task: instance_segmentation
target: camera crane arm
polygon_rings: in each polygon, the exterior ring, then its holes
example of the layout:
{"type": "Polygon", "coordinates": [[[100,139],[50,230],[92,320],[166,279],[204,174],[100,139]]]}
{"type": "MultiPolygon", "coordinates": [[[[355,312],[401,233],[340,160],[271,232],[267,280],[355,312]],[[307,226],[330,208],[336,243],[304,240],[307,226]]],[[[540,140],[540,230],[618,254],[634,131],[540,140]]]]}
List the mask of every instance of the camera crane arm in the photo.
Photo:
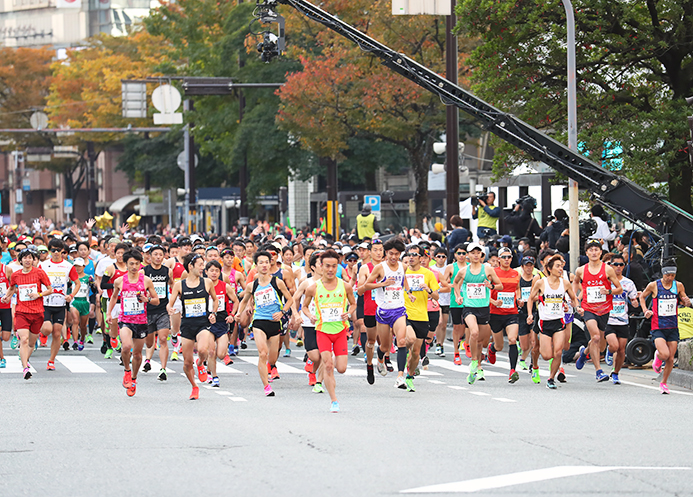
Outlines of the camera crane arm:
{"type": "Polygon", "coordinates": [[[662,237],[664,259],[671,256],[671,244],[693,258],[693,216],[685,211],[627,179],[600,166],[512,115],[501,111],[410,58],[393,50],[361,32],[347,23],[304,0],[256,0],[259,12],[268,12],[275,15],[278,4],[289,5],[305,16],[325,26],[357,44],[363,51],[381,58],[385,66],[439,97],[445,105],[453,105],[477,119],[485,129],[522,150],[535,160],[546,164],[553,169],[576,181],[591,193],[597,201],[618,214],[650,231],[654,231],[662,237]]]}

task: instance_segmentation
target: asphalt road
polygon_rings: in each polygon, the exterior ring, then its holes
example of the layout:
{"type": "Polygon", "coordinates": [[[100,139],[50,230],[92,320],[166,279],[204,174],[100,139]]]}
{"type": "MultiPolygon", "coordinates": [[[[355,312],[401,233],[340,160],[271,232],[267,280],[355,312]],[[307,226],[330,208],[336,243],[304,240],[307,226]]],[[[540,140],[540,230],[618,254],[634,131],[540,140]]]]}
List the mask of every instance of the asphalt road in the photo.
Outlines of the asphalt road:
{"type": "MultiPolygon", "coordinates": [[[[294,350],[294,357],[280,359],[280,379],[273,384],[277,397],[265,398],[255,364],[256,352],[248,348],[221,376],[221,388],[202,387],[199,401],[189,401],[190,386],[182,375],[182,362],[169,363],[169,381],[157,382],[155,370],[139,376],[137,396],[129,399],[121,385],[122,369],[116,360],[106,361],[94,345],[81,352],[60,352],[54,373],[45,371],[47,348],[35,352],[32,363],[38,371],[30,381],[22,380],[15,352],[4,345],[9,367],[0,374],[1,425],[0,430],[0,495],[98,496],[219,494],[252,496],[309,495],[396,495],[402,493],[473,493],[477,495],[643,495],[672,496],[693,495],[692,392],[671,387],[672,395],[660,395],[654,371],[622,371],[623,385],[597,384],[590,364],[581,372],[567,365],[568,382],[553,391],[531,382],[526,371],[514,386],[507,383],[507,360],[501,352],[497,365],[485,365],[487,381],[466,385],[467,358],[461,367],[453,365],[450,351],[445,359],[434,359],[429,370],[415,380],[416,393],[394,388],[395,374],[377,378],[374,386],[367,385],[363,358],[350,357],[347,374],[336,377],[341,413],[331,414],[328,394],[313,394],[302,370],[302,349],[294,350]]],[[[539,363],[546,379],[546,362],[539,363]]]]}

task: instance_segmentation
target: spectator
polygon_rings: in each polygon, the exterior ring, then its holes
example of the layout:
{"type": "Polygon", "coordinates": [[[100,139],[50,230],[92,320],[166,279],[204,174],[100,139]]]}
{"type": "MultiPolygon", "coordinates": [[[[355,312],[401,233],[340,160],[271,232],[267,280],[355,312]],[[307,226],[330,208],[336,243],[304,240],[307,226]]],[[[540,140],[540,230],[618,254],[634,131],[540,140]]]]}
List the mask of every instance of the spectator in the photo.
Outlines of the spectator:
{"type": "Polygon", "coordinates": [[[495,192],[488,192],[484,201],[480,196],[478,199],[478,204],[481,209],[480,209],[475,205],[472,206],[472,215],[473,219],[478,219],[477,230],[477,236],[479,239],[488,238],[493,235],[497,235],[497,223],[500,216],[500,208],[495,206],[494,207],[495,196],[495,192]]]}
{"type": "Polygon", "coordinates": [[[463,227],[463,222],[459,215],[453,215],[450,219],[450,223],[453,229],[447,237],[447,241],[449,257],[452,258],[453,248],[468,241],[471,235],[469,231],[463,227]]]}
{"type": "Polygon", "coordinates": [[[512,212],[505,219],[511,227],[515,238],[527,238],[531,247],[536,247],[536,236],[540,236],[542,232],[542,228],[540,227],[533,214],[534,209],[536,206],[536,200],[531,197],[527,197],[521,202],[516,204],[512,212]]]}
{"type": "Polygon", "coordinates": [[[556,249],[556,243],[564,230],[568,228],[568,216],[564,209],[556,209],[554,212],[554,220],[550,222],[540,236],[540,241],[547,241],[549,248],[556,249]]]}
{"type": "Polygon", "coordinates": [[[602,248],[605,252],[609,250],[608,242],[613,241],[616,237],[616,232],[610,230],[609,226],[604,220],[606,217],[606,213],[601,205],[596,205],[591,208],[590,213],[591,218],[596,222],[597,228],[595,232],[591,237],[598,240],[602,240],[602,248]]]}

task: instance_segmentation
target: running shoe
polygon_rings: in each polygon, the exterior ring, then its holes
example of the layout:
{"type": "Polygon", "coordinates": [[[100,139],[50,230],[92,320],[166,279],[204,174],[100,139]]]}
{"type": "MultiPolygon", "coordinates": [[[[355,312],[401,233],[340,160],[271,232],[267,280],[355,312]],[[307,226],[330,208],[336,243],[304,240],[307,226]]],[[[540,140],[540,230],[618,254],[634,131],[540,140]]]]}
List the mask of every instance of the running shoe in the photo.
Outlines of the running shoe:
{"type": "Polygon", "coordinates": [[[70,347],[69,342],[69,340],[65,340],[67,341],[63,341],[62,346],[62,347],[64,351],[68,351],[70,347]]]}
{"type": "Polygon", "coordinates": [[[271,376],[272,380],[276,380],[280,379],[280,376],[277,370],[276,366],[271,368],[271,376]]]}
{"type": "Polygon", "coordinates": [[[3,358],[1,359],[0,360],[0,369],[2,369],[6,368],[6,360],[7,359],[3,358]]]}
{"type": "Polygon", "coordinates": [[[621,384],[620,380],[617,373],[613,372],[612,372],[610,376],[614,385],[618,385],[621,384]]]}
{"type": "Polygon", "coordinates": [[[370,385],[374,384],[375,380],[374,371],[373,365],[367,365],[367,380],[370,385]]]}
{"type": "Polygon", "coordinates": [[[284,353],[283,356],[284,357],[290,357],[291,355],[291,350],[288,348],[286,348],[284,353]]]}
{"type": "Polygon", "coordinates": [[[415,392],[414,386],[413,383],[413,377],[408,375],[405,380],[405,386],[407,391],[410,392],[415,392]]]}
{"type": "Polygon", "coordinates": [[[275,392],[272,389],[271,385],[268,384],[268,385],[264,387],[264,392],[265,396],[269,397],[271,396],[275,396],[275,392]]]}
{"type": "Polygon", "coordinates": [[[110,338],[110,344],[111,348],[116,349],[117,349],[119,343],[117,338],[110,338]]]}
{"type": "Polygon", "coordinates": [[[670,394],[670,392],[667,385],[664,383],[660,383],[660,392],[663,394],[670,394]]]}
{"type": "Polygon", "coordinates": [[[218,377],[213,377],[212,380],[212,387],[220,387],[220,382],[218,377]]]}
{"type": "Polygon", "coordinates": [[[512,371],[511,369],[509,376],[509,380],[508,380],[510,384],[517,382],[519,379],[519,374],[513,369],[512,371]]]}
{"type": "Polygon", "coordinates": [[[228,355],[231,356],[236,355],[235,347],[233,344],[229,344],[228,349],[228,355]]]}
{"type": "Polygon", "coordinates": [[[405,389],[407,388],[406,385],[404,376],[398,376],[396,380],[395,387],[396,388],[405,389]]]}
{"type": "MultiPolygon", "coordinates": [[[[245,341],[242,341],[240,345],[240,348],[243,350],[247,349],[247,345],[245,341]]],[[[273,396],[273,393],[272,394],[273,396]]]]}
{"type": "Polygon", "coordinates": [[[581,370],[584,366],[587,359],[585,350],[585,346],[581,346],[579,350],[579,356],[576,361],[576,369],[581,370]]]}
{"type": "Polygon", "coordinates": [[[29,380],[32,376],[32,374],[29,367],[25,367],[23,371],[23,376],[25,380],[29,380]]]}
{"type": "Polygon", "coordinates": [[[657,373],[661,373],[662,369],[663,361],[659,358],[658,353],[656,350],[655,352],[653,364],[653,370],[657,373]]]}
{"type": "Polygon", "coordinates": [[[82,351],[84,350],[85,342],[80,340],[78,343],[77,341],[78,345],[77,349],[78,351],[82,351]]]}
{"type": "Polygon", "coordinates": [[[200,362],[199,357],[196,363],[196,364],[198,376],[199,381],[203,383],[207,381],[208,377],[208,376],[205,365],[204,364],[200,362]]]}
{"type": "Polygon", "coordinates": [[[395,344],[393,343],[391,346],[390,354],[395,354],[396,352],[395,344]]]}
{"type": "Polygon", "coordinates": [[[476,381],[477,377],[477,373],[479,369],[478,366],[478,362],[476,361],[472,361],[470,365],[470,370],[467,379],[468,384],[472,384],[476,381]]]}
{"type": "Polygon", "coordinates": [[[355,345],[352,350],[351,356],[356,356],[360,353],[360,349],[359,345],[355,345]]]}
{"type": "Polygon", "coordinates": [[[51,371],[55,371],[55,366],[54,361],[48,361],[47,364],[46,370],[51,371]]]}
{"type": "Polygon", "coordinates": [[[384,362],[388,372],[393,372],[394,370],[394,369],[390,360],[389,357],[386,357],[384,362]]]}
{"type": "Polygon", "coordinates": [[[309,373],[313,373],[313,362],[309,359],[305,361],[304,370],[305,371],[309,373]]]}
{"type": "Polygon", "coordinates": [[[533,369],[532,372],[532,380],[535,384],[539,384],[541,380],[540,381],[539,369],[533,369]]]}
{"type": "Polygon", "coordinates": [[[458,345],[458,349],[457,350],[461,352],[462,351],[464,350],[464,340],[461,340],[458,345]]]}
{"type": "Polygon", "coordinates": [[[554,379],[550,378],[547,381],[546,385],[548,389],[557,389],[557,385],[555,383],[554,379]]]}
{"type": "Polygon", "coordinates": [[[441,347],[440,344],[436,344],[435,347],[435,354],[439,356],[440,356],[441,347]]]}
{"type": "Polygon", "coordinates": [[[42,347],[46,347],[47,345],[47,336],[40,332],[39,333],[39,340],[40,344],[42,347]]]}
{"type": "Polygon", "coordinates": [[[192,389],[191,396],[190,394],[189,400],[198,400],[199,398],[199,387],[195,386],[192,389]]]}
{"type": "Polygon", "coordinates": [[[227,354],[224,358],[223,360],[224,364],[228,366],[228,365],[233,364],[233,360],[231,359],[230,355],[227,354]]]}
{"type": "Polygon", "coordinates": [[[296,346],[299,347],[303,347],[304,343],[302,339],[300,338],[298,338],[296,342],[296,346]]]}
{"type": "Polygon", "coordinates": [[[15,350],[16,349],[17,349],[19,341],[18,340],[17,336],[14,334],[13,333],[11,340],[11,349],[15,350]]]}
{"type": "Polygon", "coordinates": [[[119,356],[119,366],[124,366],[123,357],[121,356],[123,355],[119,356]]]}
{"type": "Polygon", "coordinates": [[[103,355],[104,353],[105,355],[108,350],[108,345],[105,341],[101,346],[100,351],[103,355]]]}
{"type": "Polygon", "coordinates": [[[150,360],[145,360],[145,362],[143,366],[143,370],[144,372],[148,372],[152,369],[151,367],[150,360]]]}
{"type": "Polygon", "coordinates": [[[160,381],[165,381],[167,380],[167,376],[166,371],[164,368],[161,368],[159,374],[157,378],[160,381]]]}
{"type": "Polygon", "coordinates": [[[94,331],[95,334],[102,334],[102,331],[100,327],[97,327],[94,331]]]}
{"type": "Polygon", "coordinates": [[[440,352],[439,356],[442,358],[446,357],[444,349],[444,345],[442,344],[440,344],[440,352]]]}
{"type": "Polygon", "coordinates": [[[467,358],[471,358],[471,350],[470,345],[466,342],[464,342],[464,347],[467,358]]]}
{"type": "Polygon", "coordinates": [[[564,383],[566,382],[566,378],[565,374],[564,369],[563,367],[560,367],[559,370],[557,377],[557,378],[559,382],[564,383]]]}
{"type": "Polygon", "coordinates": [[[388,371],[383,361],[378,361],[377,367],[378,371],[382,376],[386,376],[388,371]]]}
{"type": "Polygon", "coordinates": [[[462,363],[460,355],[457,352],[454,357],[453,363],[456,365],[461,365],[462,363]]]}
{"type": "Polygon", "coordinates": [[[332,401],[331,403],[330,412],[333,413],[338,413],[340,410],[339,403],[336,401],[332,401]]]}
{"type": "Polygon", "coordinates": [[[608,381],[609,377],[609,376],[604,373],[603,370],[600,369],[596,371],[596,380],[597,382],[601,382],[608,381]]]}
{"type": "Polygon", "coordinates": [[[493,344],[489,344],[488,348],[487,359],[488,357],[488,362],[492,365],[496,363],[496,353],[495,349],[492,348],[493,344]]]}
{"type": "Polygon", "coordinates": [[[131,397],[135,395],[136,391],[136,380],[133,379],[131,382],[130,386],[128,387],[126,391],[127,395],[131,397]]]}
{"type": "Polygon", "coordinates": [[[122,349],[122,345],[120,340],[119,337],[116,338],[117,342],[117,346],[115,348],[116,351],[120,353],[122,349]]]}
{"type": "Polygon", "coordinates": [[[316,382],[312,389],[313,393],[325,393],[325,390],[321,382],[316,382]]]}
{"type": "Polygon", "coordinates": [[[94,344],[93,343],[93,339],[92,334],[88,334],[86,337],[86,343],[94,344]]]}
{"type": "Polygon", "coordinates": [[[520,370],[528,371],[528,367],[525,360],[520,360],[519,362],[520,370]]]}
{"type": "Polygon", "coordinates": [[[73,343],[72,348],[72,350],[77,351],[79,350],[79,342],[75,340],[73,343]]]}
{"type": "Polygon", "coordinates": [[[485,379],[484,370],[481,368],[479,368],[476,374],[477,380],[481,381],[485,381],[485,379]]]}
{"type": "Polygon", "coordinates": [[[314,386],[317,382],[316,375],[313,373],[309,373],[308,376],[309,382],[309,386],[314,386]]]}
{"type": "Polygon", "coordinates": [[[613,356],[610,351],[608,347],[606,349],[604,360],[605,358],[605,363],[609,366],[613,366],[613,356]]]}
{"type": "Polygon", "coordinates": [[[171,361],[178,361],[178,353],[174,350],[171,355],[171,361]]]}
{"type": "Polygon", "coordinates": [[[131,370],[125,370],[124,373],[122,384],[125,389],[129,388],[132,382],[132,374],[131,370]]]}
{"type": "Polygon", "coordinates": [[[248,337],[250,340],[254,340],[254,332],[252,331],[250,331],[248,337]]]}
{"type": "Polygon", "coordinates": [[[423,358],[422,362],[422,366],[424,370],[428,370],[430,361],[428,357],[429,356],[427,356],[423,358]]]}

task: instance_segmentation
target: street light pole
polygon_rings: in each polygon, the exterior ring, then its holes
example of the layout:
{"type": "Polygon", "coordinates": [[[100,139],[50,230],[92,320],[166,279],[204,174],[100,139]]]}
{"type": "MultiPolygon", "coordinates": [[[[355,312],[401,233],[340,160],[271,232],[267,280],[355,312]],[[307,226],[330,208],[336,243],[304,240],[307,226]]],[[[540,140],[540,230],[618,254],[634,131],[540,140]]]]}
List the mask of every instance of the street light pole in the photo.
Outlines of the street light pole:
{"type": "MultiPolygon", "coordinates": [[[[448,221],[452,215],[459,215],[459,108],[454,105],[446,105],[446,200],[447,222],[448,228],[452,228],[448,221]]],[[[457,39],[453,32],[456,22],[455,10],[456,0],[451,0],[451,14],[446,17],[446,78],[454,84],[458,83],[458,48],[457,39]]]]}
{"type": "MultiPolygon", "coordinates": [[[[576,79],[575,32],[575,25],[574,12],[571,0],[562,0],[566,12],[567,26],[567,88],[568,110],[568,147],[577,152],[578,148],[577,135],[577,102],[576,79]]],[[[577,270],[580,252],[579,242],[578,197],[578,183],[570,178],[569,183],[569,225],[570,269],[573,273],[577,270]]]]}

